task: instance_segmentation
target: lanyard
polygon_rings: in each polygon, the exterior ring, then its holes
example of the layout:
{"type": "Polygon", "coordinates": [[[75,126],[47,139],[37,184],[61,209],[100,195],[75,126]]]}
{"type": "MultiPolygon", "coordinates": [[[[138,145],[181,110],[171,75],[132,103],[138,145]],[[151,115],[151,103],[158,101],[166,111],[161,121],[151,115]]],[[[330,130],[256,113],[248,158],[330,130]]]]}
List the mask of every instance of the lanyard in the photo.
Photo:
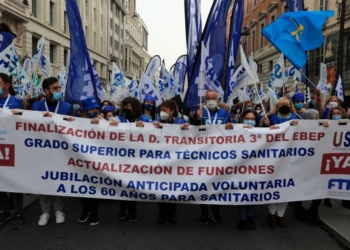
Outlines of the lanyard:
{"type": "Polygon", "coordinates": [[[205,108],[208,114],[208,118],[210,122],[210,125],[216,124],[217,116],[218,112],[216,112],[213,122],[211,120],[211,116],[209,110],[206,108],[205,108]]]}
{"type": "MultiPolygon", "coordinates": [[[[59,102],[58,100],[56,107],[56,108],[54,113],[57,114],[59,106],[59,102]]],[[[45,106],[47,111],[50,112],[47,105],[47,103],[45,100],[45,106]]]]}
{"type": "Polygon", "coordinates": [[[10,95],[9,94],[3,106],[3,108],[7,108],[7,105],[10,99],[10,95]]]}

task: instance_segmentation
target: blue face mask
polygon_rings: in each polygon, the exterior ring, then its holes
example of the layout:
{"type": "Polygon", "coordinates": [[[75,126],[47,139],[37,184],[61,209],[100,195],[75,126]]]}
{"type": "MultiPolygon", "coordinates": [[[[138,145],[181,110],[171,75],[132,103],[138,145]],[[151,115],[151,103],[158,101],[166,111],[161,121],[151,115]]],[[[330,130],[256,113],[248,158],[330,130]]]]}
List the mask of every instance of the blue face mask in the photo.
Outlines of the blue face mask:
{"type": "Polygon", "coordinates": [[[99,113],[97,110],[96,112],[88,113],[87,112],[87,117],[93,119],[91,118],[96,118],[99,114],[99,113]]]}
{"type": "Polygon", "coordinates": [[[149,104],[145,104],[145,106],[144,106],[146,110],[151,111],[153,107],[153,105],[149,104]]]}
{"type": "Polygon", "coordinates": [[[3,89],[2,88],[1,86],[0,89],[0,95],[1,97],[4,93],[3,89]]]}
{"type": "Polygon", "coordinates": [[[256,121],[252,120],[244,120],[244,124],[248,125],[252,127],[255,127],[256,125],[256,121]]]}
{"type": "Polygon", "coordinates": [[[80,109],[80,105],[78,104],[73,104],[73,110],[77,111],[78,110],[80,109]]]}
{"type": "Polygon", "coordinates": [[[302,103],[295,103],[295,108],[298,109],[298,110],[303,108],[304,104],[302,103]]]}
{"type": "Polygon", "coordinates": [[[332,117],[332,120],[341,120],[342,118],[342,116],[340,115],[336,115],[332,117]]]}
{"type": "Polygon", "coordinates": [[[115,110],[118,111],[120,110],[120,106],[116,104],[115,106],[115,110]]]}
{"type": "Polygon", "coordinates": [[[52,94],[52,98],[54,101],[58,101],[62,99],[62,95],[61,92],[53,92],[52,94]]]}
{"type": "Polygon", "coordinates": [[[253,107],[249,107],[249,108],[246,109],[252,111],[255,109],[253,107]]]}

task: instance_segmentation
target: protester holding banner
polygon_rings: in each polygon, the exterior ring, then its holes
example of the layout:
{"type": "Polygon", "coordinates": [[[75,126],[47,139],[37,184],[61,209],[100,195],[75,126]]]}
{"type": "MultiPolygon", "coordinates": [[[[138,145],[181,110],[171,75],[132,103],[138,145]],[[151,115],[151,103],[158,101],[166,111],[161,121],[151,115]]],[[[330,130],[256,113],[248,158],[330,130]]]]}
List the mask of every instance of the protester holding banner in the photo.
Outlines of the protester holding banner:
{"type": "MultiPolygon", "coordinates": [[[[165,100],[160,106],[160,118],[158,121],[154,122],[154,126],[157,128],[162,128],[163,124],[175,124],[179,125],[183,124],[183,129],[188,129],[188,124],[185,119],[181,118],[178,118],[176,101],[168,99],[170,100],[165,100]]],[[[157,220],[158,225],[159,224],[164,224],[167,218],[168,219],[170,223],[175,224],[177,223],[176,211],[176,203],[165,203],[161,202],[163,203],[158,203],[159,209],[159,216],[157,220]]]]}
{"type": "MultiPolygon", "coordinates": [[[[264,124],[270,126],[276,125],[285,122],[297,119],[299,119],[299,118],[295,113],[294,107],[291,104],[290,100],[286,97],[281,97],[272,109],[270,113],[269,122],[266,122],[264,119],[264,124]]],[[[297,124],[297,121],[292,121],[292,124],[295,125],[297,124]]]]}
{"type": "Polygon", "coordinates": [[[336,107],[332,109],[331,110],[329,119],[334,120],[338,120],[345,119],[349,118],[347,116],[347,114],[343,108],[339,107],[336,107]]]}
{"type": "Polygon", "coordinates": [[[15,92],[12,85],[11,78],[7,75],[3,73],[0,73],[0,108],[17,109],[21,109],[22,107],[22,100],[16,97],[15,96],[15,92]]]}
{"type": "MultiPolygon", "coordinates": [[[[295,120],[300,118],[295,114],[294,108],[290,101],[287,97],[281,97],[277,102],[273,108],[271,112],[270,120],[269,124],[266,124],[266,120],[264,122],[265,125],[270,125],[270,129],[278,129],[277,125],[284,122],[291,121],[290,125],[298,125],[298,121],[295,120]]],[[[288,202],[282,203],[276,203],[268,205],[268,224],[272,227],[276,227],[276,214],[277,216],[277,222],[279,226],[280,226],[286,229],[287,225],[284,218],[284,214],[287,208],[288,202]]]]}
{"type": "MultiPolygon", "coordinates": [[[[318,213],[318,209],[322,201],[322,199],[318,199],[316,200],[312,200],[312,202],[310,207],[307,211],[303,206],[303,205],[302,201],[298,201],[294,202],[295,211],[294,216],[297,219],[301,221],[307,222],[311,219],[313,221],[318,225],[319,225],[321,221],[318,213]]],[[[307,120],[318,120],[319,118],[319,112],[313,109],[309,109],[304,111],[304,119],[307,120]]],[[[329,127],[329,123],[322,123],[323,127],[329,127]]]]}
{"type": "MultiPolygon", "coordinates": [[[[238,229],[243,231],[247,229],[248,226],[251,229],[255,229],[256,225],[254,218],[254,215],[255,205],[240,205],[242,206],[238,206],[239,220],[238,229]]],[[[249,110],[247,110],[242,113],[241,120],[238,122],[249,126],[246,126],[246,128],[252,127],[250,128],[256,127],[259,123],[259,119],[258,115],[255,111],[249,110]]]]}
{"type": "Polygon", "coordinates": [[[149,121],[147,117],[146,116],[142,114],[142,107],[138,99],[133,97],[126,97],[121,103],[121,107],[119,115],[115,117],[115,121],[118,123],[125,123],[136,122],[136,126],[138,127],[142,127],[143,126],[143,122],[147,122],[149,121]]]}
{"type": "Polygon", "coordinates": [[[104,106],[101,111],[101,112],[104,116],[104,118],[108,121],[113,121],[115,116],[115,108],[113,106],[107,105],[109,106],[104,106]]]}
{"type": "Polygon", "coordinates": [[[78,104],[73,104],[72,107],[74,108],[72,108],[73,110],[73,114],[71,114],[75,117],[81,117],[81,106],[78,104]]]}
{"type": "Polygon", "coordinates": [[[304,94],[300,93],[295,93],[292,98],[293,103],[295,110],[296,108],[296,113],[300,118],[304,119],[304,114],[305,110],[304,105],[305,98],[304,94]]]}
{"type": "MultiPolygon", "coordinates": [[[[80,214],[79,221],[81,223],[85,223],[88,219],[90,214],[90,220],[89,224],[92,226],[97,225],[99,224],[98,211],[99,203],[100,199],[86,198],[80,198],[82,209],[81,216],[80,214]]],[[[97,102],[93,97],[85,98],[82,102],[82,110],[83,112],[82,117],[92,119],[91,122],[93,124],[98,124],[101,118],[99,115],[99,109],[100,107],[97,102]]]]}
{"type": "MultiPolygon", "coordinates": [[[[62,115],[70,115],[72,112],[72,105],[66,102],[62,101],[61,86],[57,78],[53,77],[49,77],[44,80],[42,84],[44,93],[46,94],[46,99],[35,102],[32,106],[33,111],[45,111],[44,116],[49,117],[53,116],[49,112],[62,115]]],[[[64,203],[64,198],[60,196],[56,196],[40,195],[40,203],[42,211],[43,212],[38,223],[39,226],[43,226],[47,225],[50,217],[51,204],[52,202],[56,217],[56,223],[60,224],[65,222],[65,215],[62,211],[64,203]]]]}
{"type": "Polygon", "coordinates": [[[38,101],[33,104],[32,109],[36,111],[40,111],[49,112],[62,115],[71,115],[72,111],[72,106],[70,103],[60,100],[62,99],[61,88],[60,84],[57,78],[53,77],[49,77],[44,80],[42,84],[44,93],[46,94],[46,98],[47,99],[38,101]]]}
{"type": "MultiPolygon", "coordinates": [[[[138,99],[134,97],[127,97],[122,101],[121,105],[120,114],[115,118],[115,122],[109,123],[112,125],[116,125],[119,123],[131,123],[135,122],[136,127],[143,127],[143,122],[149,122],[148,118],[142,114],[142,108],[140,103],[138,99]]],[[[136,206],[137,202],[136,201],[132,201],[120,200],[119,205],[120,203],[120,209],[118,213],[118,219],[121,220],[125,219],[126,215],[126,212],[128,212],[129,218],[130,223],[137,222],[136,206]]]]}
{"type": "MultiPolygon", "coordinates": [[[[225,110],[218,107],[218,95],[214,90],[210,89],[205,93],[205,107],[198,109],[196,114],[197,120],[196,125],[212,125],[230,123],[229,115],[225,110]]],[[[202,225],[206,225],[208,222],[208,211],[209,205],[200,205],[201,211],[199,222],[202,225]]],[[[221,219],[220,211],[218,205],[211,205],[212,218],[215,223],[220,223],[221,219]]]]}
{"type": "Polygon", "coordinates": [[[144,117],[145,116],[147,117],[149,122],[153,122],[153,121],[157,120],[156,114],[155,99],[154,97],[150,95],[146,95],[143,101],[143,105],[142,105],[144,117]]]}
{"type": "MultiPolygon", "coordinates": [[[[12,229],[19,229],[23,227],[22,211],[23,207],[23,193],[10,193],[11,198],[13,206],[13,210],[9,211],[9,199],[6,192],[0,192],[0,226],[7,221],[12,218],[13,219],[12,224],[12,229]]],[[[0,108],[5,109],[22,109],[22,100],[14,96],[13,93],[14,90],[11,82],[11,78],[7,75],[3,73],[0,73],[0,108]]]]}

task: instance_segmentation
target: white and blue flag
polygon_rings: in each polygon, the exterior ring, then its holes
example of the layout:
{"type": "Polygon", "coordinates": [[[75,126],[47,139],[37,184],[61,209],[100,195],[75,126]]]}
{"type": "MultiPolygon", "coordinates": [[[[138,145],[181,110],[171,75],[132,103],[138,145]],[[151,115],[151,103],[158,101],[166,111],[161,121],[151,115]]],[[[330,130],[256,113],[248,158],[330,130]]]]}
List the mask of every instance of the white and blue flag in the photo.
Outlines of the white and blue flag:
{"type": "Polygon", "coordinates": [[[19,65],[19,61],[16,49],[13,42],[9,46],[0,53],[0,72],[9,75],[16,73],[18,65],[19,65]]]}

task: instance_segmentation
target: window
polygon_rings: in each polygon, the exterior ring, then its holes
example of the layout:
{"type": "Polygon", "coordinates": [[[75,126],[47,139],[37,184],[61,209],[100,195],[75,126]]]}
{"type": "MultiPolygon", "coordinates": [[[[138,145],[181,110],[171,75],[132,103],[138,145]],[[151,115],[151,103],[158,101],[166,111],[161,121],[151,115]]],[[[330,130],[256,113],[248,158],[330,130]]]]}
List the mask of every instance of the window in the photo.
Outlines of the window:
{"type": "Polygon", "coordinates": [[[37,2],[36,4],[37,1],[36,0],[32,0],[32,13],[34,17],[37,17],[37,2]]]}
{"type": "Polygon", "coordinates": [[[103,19],[102,14],[100,20],[101,26],[101,30],[103,30],[103,19]]]}
{"type": "Polygon", "coordinates": [[[119,51],[118,50],[118,41],[115,40],[115,50],[119,51]]]}
{"type": "Polygon", "coordinates": [[[273,61],[271,61],[273,60],[269,61],[269,71],[272,71],[273,69],[273,61]]]}
{"type": "Polygon", "coordinates": [[[95,50],[97,47],[97,39],[96,32],[94,32],[94,43],[93,46],[95,50]]]}
{"type": "MultiPolygon", "coordinates": [[[[348,12],[350,12],[350,1],[348,0],[346,0],[345,4],[346,8],[345,6],[345,10],[346,14],[348,12]]],[[[338,10],[338,15],[340,15],[340,10],[338,10]]]]}
{"type": "Polygon", "coordinates": [[[97,17],[96,12],[96,8],[94,8],[94,21],[96,24],[97,17]]]}
{"type": "Polygon", "coordinates": [[[114,38],[110,37],[110,41],[109,46],[112,47],[113,43],[113,39],[114,38]]]}
{"type": "Polygon", "coordinates": [[[110,19],[110,27],[112,30],[114,26],[112,25],[114,24],[113,19],[110,19]]]}
{"type": "Polygon", "coordinates": [[[64,28],[63,26],[64,33],[67,33],[67,13],[68,12],[64,11],[64,28]]]}
{"type": "Polygon", "coordinates": [[[88,7],[89,3],[88,0],[85,0],[85,12],[86,16],[89,16],[89,5],[88,7]]]}
{"type": "Polygon", "coordinates": [[[264,37],[262,33],[262,32],[264,28],[264,24],[261,24],[260,27],[260,48],[262,49],[264,46],[264,37]]]}
{"type": "Polygon", "coordinates": [[[37,51],[37,49],[38,39],[37,39],[33,37],[32,38],[32,58],[34,56],[37,51]]]}
{"type": "Polygon", "coordinates": [[[68,57],[68,50],[66,49],[64,49],[64,62],[63,63],[65,67],[67,67],[68,57]]]}
{"type": "Polygon", "coordinates": [[[246,16],[249,15],[249,1],[246,1],[246,16]]]}
{"type": "Polygon", "coordinates": [[[254,5],[252,6],[256,7],[257,5],[257,0],[254,0],[254,5]]]}
{"type": "Polygon", "coordinates": [[[50,24],[53,28],[54,24],[54,3],[52,2],[50,2],[50,24]]]}
{"type": "Polygon", "coordinates": [[[345,37],[346,41],[345,43],[346,55],[345,70],[346,71],[350,71],[350,35],[348,35],[345,37]]]}
{"type": "Polygon", "coordinates": [[[51,44],[50,45],[50,61],[53,65],[55,62],[55,58],[56,60],[55,55],[56,46],[55,46],[51,44]]]}
{"type": "Polygon", "coordinates": [[[89,27],[85,26],[85,38],[87,45],[88,43],[88,39],[89,35],[88,32],[88,28],[89,27]]]}
{"type": "Polygon", "coordinates": [[[275,21],[275,15],[272,15],[271,18],[271,23],[275,21]]]}
{"type": "Polygon", "coordinates": [[[252,32],[252,45],[251,52],[254,52],[255,50],[255,45],[256,37],[256,33],[254,29],[252,32]]]}
{"type": "Polygon", "coordinates": [[[327,10],[328,4],[328,0],[320,0],[320,10],[327,10]]]}

